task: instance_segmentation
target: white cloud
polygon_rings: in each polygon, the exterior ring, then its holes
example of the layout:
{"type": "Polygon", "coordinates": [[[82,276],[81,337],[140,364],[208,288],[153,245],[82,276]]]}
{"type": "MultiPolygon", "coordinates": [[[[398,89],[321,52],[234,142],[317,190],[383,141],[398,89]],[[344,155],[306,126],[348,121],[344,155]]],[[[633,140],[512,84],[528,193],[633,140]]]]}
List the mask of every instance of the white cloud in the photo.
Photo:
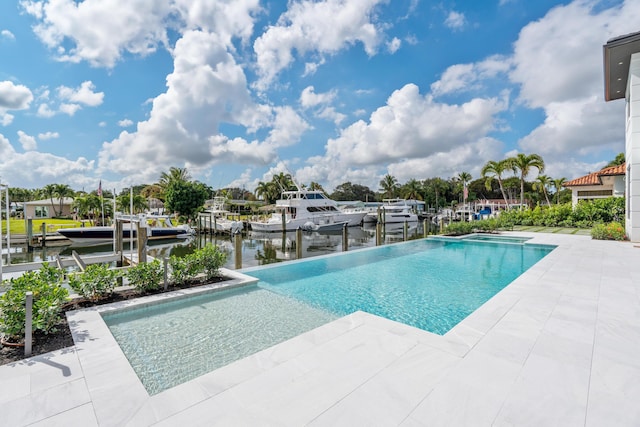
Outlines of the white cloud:
{"type": "Polygon", "coordinates": [[[41,141],[58,138],[59,137],[59,133],[57,132],[52,132],[48,131],[50,132],[42,133],[38,134],[38,139],[43,140],[41,141]]]}
{"type": "Polygon", "coordinates": [[[10,81],[0,81],[0,113],[3,113],[9,110],[21,110],[28,109],[30,104],[33,99],[33,94],[25,85],[16,85],[10,81]]]}
{"type": "Polygon", "coordinates": [[[34,31],[41,41],[56,53],[58,60],[76,63],[84,60],[95,66],[112,68],[125,52],[135,55],[146,55],[155,51],[159,45],[167,45],[167,38],[164,21],[171,12],[170,2],[150,2],[143,0],[86,0],[79,3],[72,0],[52,0],[41,2],[26,0],[20,3],[24,10],[39,21],[34,27],[34,31]]]}
{"type": "Polygon", "coordinates": [[[331,91],[323,93],[315,93],[315,89],[314,86],[307,86],[302,92],[300,96],[300,104],[305,108],[310,108],[315,107],[322,104],[329,104],[335,99],[336,95],[336,91],[331,91]]]}
{"type": "Polygon", "coordinates": [[[603,65],[602,46],[609,38],[622,34],[637,31],[637,24],[640,20],[640,4],[636,1],[626,1],[623,5],[604,10],[598,13],[593,10],[595,3],[577,0],[565,6],[558,6],[550,11],[542,18],[524,27],[514,45],[514,69],[510,76],[513,81],[521,85],[520,101],[533,108],[543,108],[551,102],[561,102],[604,92],[602,70],[603,65]]]}
{"type": "Polygon", "coordinates": [[[19,138],[19,141],[25,151],[33,151],[37,149],[37,143],[35,137],[29,135],[22,131],[18,131],[17,133],[19,138]]]}
{"type": "Polygon", "coordinates": [[[299,142],[301,135],[310,127],[308,123],[301,118],[291,107],[274,107],[275,118],[272,124],[272,128],[265,142],[274,147],[280,147],[289,146],[299,142]]]}
{"type": "Polygon", "coordinates": [[[447,68],[439,80],[433,83],[430,88],[435,96],[445,95],[444,94],[474,90],[482,87],[485,81],[507,73],[511,68],[511,62],[510,58],[500,55],[494,55],[479,62],[467,64],[456,64],[447,68]]]}
{"type": "Polygon", "coordinates": [[[57,88],[58,97],[62,100],[93,107],[100,106],[103,102],[104,96],[104,92],[94,92],[95,86],[91,81],[84,81],[79,88],[70,88],[65,86],[61,86],[57,88]]]}
{"type": "Polygon", "coordinates": [[[81,109],[81,106],[77,104],[72,104],[62,103],[64,104],[60,104],[59,109],[60,112],[66,114],[70,116],[73,116],[77,111],[81,109]]]}
{"type": "Polygon", "coordinates": [[[142,0],[86,0],[82,2],[71,0],[24,0],[19,3],[25,11],[37,20],[34,30],[39,39],[54,52],[58,60],[76,63],[86,61],[95,66],[113,68],[124,54],[147,56],[162,47],[170,48],[166,30],[183,32],[194,29],[216,32],[224,44],[231,46],[232,38],[237,37],[247,42],[253,31],[254,16],[262,11],[258,0],[224,0],[220,1],[198,0],[173,0],[157,2],[142,0]]]}
{"type": "Polygon", "coordinates": [[[545,109],[546,118],[543,123],[520,141],[520,145],[526,152],[536,152],[544,157],[555,158],[561,158],[567,155],[578,156],[583,156],[606,150],[622,151],[621,141],[624,141],[624,126],[621,119],[624,115],[624,103],[606,103],[597,95],[591,97],[561,102],[552,102],[545,109]]]}
{"type": "Polygon", "coordinates": [[[313,86],[307,86],[302,92],[300,98],[300,103],[304,109],[314,109],[315,115],[320,118],[333,121],[337,125],[341,123],[346,117],[346,115],[338,112],[330,105],[336,98],[337,94],[335,91],[331,91],[323,93],[315,93],[313,86]]]}
{"type": "Polygon", "coordinates": [[[459,30],[463,28],[466,23],[466,19],[463,13],[458,12],[454,11],[450,11],[447,17],[444,22],[447,27],[454,30],[459,30]]]}
{"type": "Polygon", "coordinates": [[[123,127],[128,127],[132,125],[133,125],[134,122],[132,120],[128,119],[124,119],[117,122],[118,126],[123,127]]]}
{"type": "Polygon", "coordinates": [[[391,41],[387,42],[387,50],[392,54],[396,52],[401,46],[401,40],[396,37],[394,37],[391,41]]]}
{"type": "Polygon", "coordinates": [[[520,85],[519,102],[531,108],[543,108],[546,117],[543,123],[520,141],[520,146],[525,150],[546,155],[545,159],[552,162],[563,157],[578,155],[583,156],[605,150],[622,151],[624,147],[624,126],[621,121],[624,116],[624,102],[605,103],[603,98],[602,55],[602,46],[610,37],[638,30],[635,23],[640,21],[640,4],[636,1],[627,1],[620,5],[597,12],[593,2],[575,1],[567,5],[554,8],[539,20],[524,27],[514,45],[513,68],[509,78],[520,85]]]}
{"type": "Polygon", "coordinates": [[[47,153],[42,153],[35,151],[28,151],[24,153],[17,153],[7,138],[0,133],[0,176],[4,176],[10,186],[16,186],[26,188],[38,188],[52,182],[58,182],[79,185],[94,178],[89,178],[94,169],[94,162],[81,157],[76,160],[72,160],[47,153]]]}
{"type": "Polygon", "coordinates": [[[37,115],[39,117],[49,118],[55,116],[56,112],[50,108],[48,104],[43,103],[38,106],[37,115]]]}
{"type": "Polygon", "coordinates": [[[508,98],[473,99],[461,105],[436,103],[430,95],[420,95],[417,85],[408,84],[392,93],[386,105],[379,108],[371,114],[368,122],[361,120],[342,130],[339,137],[328,141],[325,155],[308,159],[307,165],[295,173],[306,182],[312,180],[335,186],[348,180],[370,186],[376,184],[383,169],[391,170],[401,178],[429,177],[440,173],[449,174],[456,167],[465,170],[481,167],[487,159],[500,157],[501,143],[486,136],[495,129],[496,115],[508,108],[508,98]]]}
{"type": "Polygon", "coordinates": [[[334,54],[358,42],[362,43],[367,54],[371,56],[375,54],[382,39],[381,30],[376,24],[374,10],[378,4],[387,2],[387,0],[326,0],[318,2],[304,1],[291,2],[288,9],[279,19],[277,25],[271,26],[254,42],[254,48],[257,58],[257,67],[260,78],[256,85],[257,89],[266,89],[282,69],[287,68],[293,61],[293,50],[302,57],[309,52],[314,52],[321,56],[334,54]]]}
{"type": "Polygon", "coordinates": [[[216,163],[232,161],[263,164],[274,159],[275,147],[295,142],[304,126],[295,113],[286,108],[280,109],[254,104],[249,95],[245,76],[242,69],[228,52],[224,42],[216,34],[199,31],[189,31],[177,42],[174,51],[174,70],[167,78],[167,91],[154,99],[148,120],[138,123],[134,132],[123,131],[115,140],[103,144],[99,159],[99,169],[124,174],[143,182],[157,178],[157,170],[178,165],[188,167],[195,172],[216,163]],[[256,141],[248,142],[241,138],[230,138],[219,134],[219,125],[224,122],[246,127],[252,131],[273,125],[269,143],[256,141]],[[137,162],[126,161],[133,156],[137,162]]]}
{"type": "Polygon", "coordinates": [[[389,98],[386,106],[381,107],[371,114],[369,122],[358,121],[342,131],[338,138],[329,140],[327,146],[327,154],[332,157],[338,157],[350,163],[359,165],[376,164],[412,157],[426,157],[481,138],[494,129],[495,115],[507,108],[508,102],[504,99],[473,99],[461,105],[455,105],[436,103],[431,96],[421,96],[417,85],[409,84],[393,93],[389,98]]]}
{"type": "Polygon", "coordinates": [[[0,32],[0,38],[6,39],[9,40],[15,40],[15,36],[14,35],[11,31],[4,29],[1,31],[0,32]]]}

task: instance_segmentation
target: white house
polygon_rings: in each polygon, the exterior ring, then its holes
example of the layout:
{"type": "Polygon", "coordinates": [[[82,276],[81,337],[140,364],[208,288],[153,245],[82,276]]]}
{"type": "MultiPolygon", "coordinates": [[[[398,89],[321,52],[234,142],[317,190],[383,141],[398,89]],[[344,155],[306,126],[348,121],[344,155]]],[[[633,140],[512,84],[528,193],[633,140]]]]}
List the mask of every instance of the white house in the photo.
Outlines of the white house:
{"type": "Polygon", "coordinates": [[[54,215],[54,210],[58,216],[65,217],[69,217],[73,215],[71,207],[74,199],[66,197],[62,199],[62,212],[58,212],[60,208],[60,198],[47,199],[25,202],[24,205],[24,212],[25,218],[30,218],[34,219],[41,218],[52,218],[54,215]]]}
{"type": "Polygon", "coordinates": [[[625,222],[627,235],[631,241],[636,242],[640,241],[640,31],[611,39],[603,46],[604,70],[605,102],[624,98],[626,102],[626,129],[625,146],[626,168],[626,215],[625,222]]]}
{"type": "Polygon", "coordinates": [[[590,174],[564,183],[563,186],[572,190],[572,205],[575,207],[579,200],[592,200],[600,198],[615,197],[623,197],[625,194],[625,172],[626,166],[623,164],[616,166],[608,167],[596,172],[590,174]]]}

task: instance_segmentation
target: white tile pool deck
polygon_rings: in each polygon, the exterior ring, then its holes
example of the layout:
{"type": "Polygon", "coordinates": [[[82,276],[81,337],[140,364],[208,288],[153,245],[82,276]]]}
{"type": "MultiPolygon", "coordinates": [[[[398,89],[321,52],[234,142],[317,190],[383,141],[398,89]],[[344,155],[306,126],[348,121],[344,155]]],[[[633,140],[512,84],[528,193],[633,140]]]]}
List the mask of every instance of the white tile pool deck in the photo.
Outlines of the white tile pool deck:
{"type": "Polygon", "coordinates": [[[77,312],[70,317],[76,346],[0,367],[0,425],[121,426],[210,426],[214,425],[329,426],[377,425],[382,426],[640,426],[640,249],[629,242],[592,241],[589,237],[517,232],[512,234],[533,237],[532,242],[555,244],[557,248],[443,337],[360,312],[343,318],[169,390],[149,397],[96,311],[77,312]]]}

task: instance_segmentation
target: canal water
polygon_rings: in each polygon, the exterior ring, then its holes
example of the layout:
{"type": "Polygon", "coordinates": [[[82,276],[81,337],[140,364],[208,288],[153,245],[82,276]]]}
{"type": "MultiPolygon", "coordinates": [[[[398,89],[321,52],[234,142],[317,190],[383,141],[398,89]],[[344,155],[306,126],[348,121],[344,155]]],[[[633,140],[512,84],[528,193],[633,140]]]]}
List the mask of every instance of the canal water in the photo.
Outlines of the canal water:
{"type": "MultiPolygon", "coordinates": [[[[242,236],[241,249],[242,268],[297,259],[296,232],[261,233],[250,231],[242,236]]],[[[217,245],[229,253],[225,268],[236,269],[233,237],[200,234],[190,238],[165,241],[151,241],[148,245],[148,255],[160,259],[171,256],[184,256],[210,243],[217,245]]],[[[63,258],[71,258],[73,250],[82,256],[93,256],[113,253],[113,247],[111,243],[103,245],[95,245],[85,246],[77,244],[39,248],[28,251],[26,247],[11,245],[10,264],[44,261],[54,262],[57,255],[63,258]]],[[[305,258],[339,252],[343,251],[344,237],[342,231],[326,233],[316,232],[302,232],[301,258],[305,258]]],[[[366,225],[362,227],[347,227],[347,250],[355,250],[376,245],[376,225],[366,225]]],[[[404,241],[404,224],[389,224],[384,229],[381,239],[382,245],[404,241]]],[[[407,239],[422,238],[424,234],[422,222],[410,225],[407,239]]],[[[3,246],[3,266],[8,264],[6,246],[3,246]]],[[[129,243],[125,242],[124,253],[130,252],[129,243]]]]}

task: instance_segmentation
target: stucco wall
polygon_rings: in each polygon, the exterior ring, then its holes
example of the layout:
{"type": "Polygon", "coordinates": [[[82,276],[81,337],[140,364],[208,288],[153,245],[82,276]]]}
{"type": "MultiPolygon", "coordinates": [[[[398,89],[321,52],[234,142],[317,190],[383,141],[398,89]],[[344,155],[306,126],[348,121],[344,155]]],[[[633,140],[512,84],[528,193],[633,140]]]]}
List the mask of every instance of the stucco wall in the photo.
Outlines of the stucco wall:
{"type": "Polygon", "coordinates": [[[626,123],[626,147],[627,175],[627,207],[626,230],[627,234],[631,241],[637,242],[640,241],[640,53],[634,53],[631,58],[626,98],[628,115],[626,123]]]}

